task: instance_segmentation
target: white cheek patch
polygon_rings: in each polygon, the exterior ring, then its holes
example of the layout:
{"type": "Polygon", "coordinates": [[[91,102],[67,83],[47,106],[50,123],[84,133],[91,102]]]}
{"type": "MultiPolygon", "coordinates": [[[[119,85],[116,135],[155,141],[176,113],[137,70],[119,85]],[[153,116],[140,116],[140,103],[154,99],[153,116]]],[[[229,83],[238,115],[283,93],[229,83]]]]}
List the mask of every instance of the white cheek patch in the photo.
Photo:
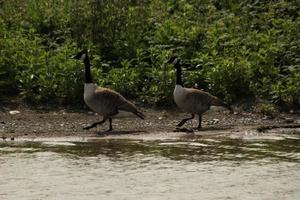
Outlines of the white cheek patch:
{"type": "Polygon", "coordinates": [[[80,59],[83,60],[86,58],[86,53],[85,53],[81,55],[80,59]]]}

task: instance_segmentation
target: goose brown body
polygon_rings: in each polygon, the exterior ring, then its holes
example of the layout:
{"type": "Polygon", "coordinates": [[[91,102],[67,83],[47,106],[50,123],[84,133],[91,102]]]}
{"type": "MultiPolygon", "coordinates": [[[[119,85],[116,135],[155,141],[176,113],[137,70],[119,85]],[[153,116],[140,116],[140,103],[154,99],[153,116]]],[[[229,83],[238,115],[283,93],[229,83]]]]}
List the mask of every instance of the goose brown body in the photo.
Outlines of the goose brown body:
{"type": "Polygon", "coordinates": [[[183,125],[186,121],[193,119],[195,114],[199,116],[199,121],[198,128],[201,128],[202,116],[202,114],[209,110],[211,106],[220,106],[225,107],[231,110],[231,108],[218,98],[214,96],[209,93],[202,90],[191,88],[187,88],[183,87],[183,84],[181,78],[181,67],[179,63],[181,61],[177,58],[176,58],[171,62],[174,64],[174,68],[176,68],[176,76],[177,74],[175,88],[173,93],[174,99],[175,102],[178,107],[187,112],[192,114],[192,116],[188,118],[183,119],[177,126],[179,127],[183,125]]]}
{"type": "Polygon", "coordinates": [[[201,114],[207,111],[210,107],[211,106],[226,106],[221,100],[214,96],[204,91],[195,89],[193,88],[185,88],[179,85],[176,85],[174,91],[174,100],[177,106],[187,112],[194,114],[201,114]],[[179,93],[178,90],[183,90],[179,93]]]}
{"type": "MultiPolygon", "coordinates": [[[[99,87],[95,84],[91,83],[89,84],[85,84],[84,95],[84,100],[90,109],[99,114],[103,116],[111,117],[119,113],[119,111],[125,111],[133,113],[137,115],[139,115],[140,114],[138,110],[134,104],[127,100],[119,93],[115,91],[108,88],[99,87]]],[[[142,114],[139,116],[143,118],[142,114]]]]}
{"type": "Polygon", "coordinates": [[[121,94],[115,91],[108,88],[99,87],[92,81],[90,69],[90,65],[88,55],[86,51],[83,51],[74,56],[74,59],[80,59],[84,61],[85,67],[85,75],[84,96],[84,100],[86,104],[89,108],[103,117],[103,120],[86,127],[83,129],[89,129],[103,123],[109,118],[109,129],[108,131],[112,130],[112,118],[120,112],[118,111],[124,111],[132,113],[139,117],[139,118],[144,119],[144,114],[138,111],[137,107],[132,103],[124,98],[121,94]]]}

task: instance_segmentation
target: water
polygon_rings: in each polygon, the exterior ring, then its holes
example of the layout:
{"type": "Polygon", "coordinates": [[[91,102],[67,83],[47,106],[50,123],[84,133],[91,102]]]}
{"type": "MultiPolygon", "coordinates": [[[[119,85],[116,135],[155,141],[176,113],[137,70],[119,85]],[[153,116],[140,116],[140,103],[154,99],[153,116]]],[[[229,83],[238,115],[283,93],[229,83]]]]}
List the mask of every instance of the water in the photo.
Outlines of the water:
{"type": "Polygon", "coordinates": [[[207,199],[300,199],[300,148],[299,144],[300,136],[295,134],[272,137],[250,138],[242,139],[215,137],[211,138],[205,137],[178,140],[146,141],[122,140],[98,140],[90,142],[0,142],[0,200],[28,199],[32,200],[39,199],[109,199],[121,200],[144,199],[162,200],[207,199]]]}

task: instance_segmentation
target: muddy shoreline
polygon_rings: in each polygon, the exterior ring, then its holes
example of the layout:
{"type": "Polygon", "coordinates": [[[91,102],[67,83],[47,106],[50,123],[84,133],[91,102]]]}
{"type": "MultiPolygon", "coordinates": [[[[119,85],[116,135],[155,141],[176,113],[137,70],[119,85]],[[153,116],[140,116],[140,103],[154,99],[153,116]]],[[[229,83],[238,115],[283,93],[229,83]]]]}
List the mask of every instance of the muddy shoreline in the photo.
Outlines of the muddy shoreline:
{"type": "Polygon", "coordinates": [[[42,110],[44,109],[35,110],[24,107],[11,108],[7,107],[0,111],[0,140],[21,140],[30,138],[35,139],[39,138],[42,140],[48,138],[63,138],[71,140],[83,140],[96,138],[99,139],[103,138],[146,139],[156,139],[191,138],[199,136],[230,135],[236,137],[241,137],[248,134],[263,134],[270,133],[274,134],[283,132],[300,133],[300,115],[280,113],[276,118],[271,119],[258,113],[239,111],[232,113],[225,111],[209,111],[203,115],[203,130],[199,131],[191,131],[192,127],[196,127],[197,123],[196,119],[186,123],[183,130],[176,130],[175,127],[178,122],[189,115],[178,110],[160,110],[144,109],[142,110],[146,116],[146,120],[141,120],[137,118],[122,118],[113,120],[113,124],[114,130],[108,133],[104,132],[108,127],[108,122],[90,130],[83,130],[83,127],[100,120],[100,116],[87,110],[72,110],[60,109],[42,110]],[[14,114],[14,110],[19,111],[14,114]],[[263,127],[263,131],[259,130],[263,127]]]}

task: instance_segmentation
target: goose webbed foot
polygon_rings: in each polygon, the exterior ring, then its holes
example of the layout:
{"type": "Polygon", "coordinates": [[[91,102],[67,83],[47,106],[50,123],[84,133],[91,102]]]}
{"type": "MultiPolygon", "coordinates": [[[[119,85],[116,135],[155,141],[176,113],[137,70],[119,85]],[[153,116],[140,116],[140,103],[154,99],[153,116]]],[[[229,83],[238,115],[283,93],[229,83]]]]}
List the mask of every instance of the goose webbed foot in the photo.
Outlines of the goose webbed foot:
{"type": "Polygon", "coordinates": [[[106,133],[113,131],[113,128],[110,128],[107,130],[103,132],[106,133]]]}
{"type": "MultiPolygon", "coordinates": [[[[108,118],[104,118],[102,121],[98,122],[96,122],[88,126],[83,127],[84,130],[88,130],[97,126],[98,125],[103,124],[106,120],[108,118]]],[[[110,120],[110,128],[108,129],[112,129],[112,127],[111,122],[112,124],[111,118],[109,118],[110,120]]]]}
{"type": "Polygon", "coordinates": [[[201,126],[199,127],[200,126],[193,128],[193,130],[198,131],[202,131],[203,129],[201,126]]]}
{"type": "Polygon", "coordinates": [[[192,129],[184,128],[176,127],[176,129],[172,132],[183,132],[188,133],[192,133],[195,131],[192,129]]]}
{"type": "Polygon", "coordinates": [[[194,118],[194,114],[192,114],[191,117],[183,119],[183,120],[178,123],[176,127],[178,128],[182,126],[188,121],[194,118]]]}
{"type": "Polygon", "coordinates": [[[88,126],[84,126],[83,129],[84,130],[88,130],[94,127],[91,125],[88,126]]]}

